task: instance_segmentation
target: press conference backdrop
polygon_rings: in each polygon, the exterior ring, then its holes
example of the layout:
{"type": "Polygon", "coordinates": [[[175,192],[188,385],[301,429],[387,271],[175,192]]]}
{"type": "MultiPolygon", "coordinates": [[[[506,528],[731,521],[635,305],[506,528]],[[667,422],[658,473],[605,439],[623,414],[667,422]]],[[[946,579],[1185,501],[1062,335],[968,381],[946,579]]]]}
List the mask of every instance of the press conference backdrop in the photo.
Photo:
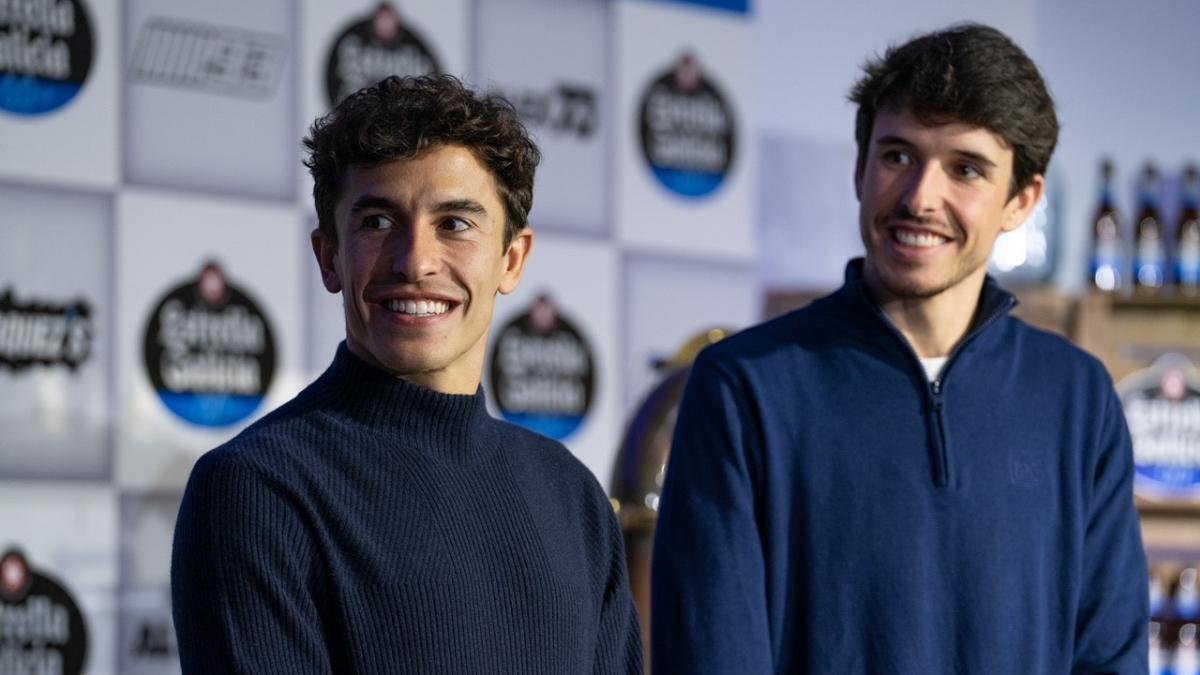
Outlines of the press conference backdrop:
{"type": "Polygon", "coordinates": [[[316,223],[299,144],[308,124],[349,92],[391,73],[448,72],[511,98],[544,152],[531,219],[539,238],[522,287],[498,302],[484,385],[494,414],[560,439],[607,485],[624,420],[654,380],[653,363],[703,326],[751,324],[760,311],[753,262],[756,143],[752,133],[753,19],[747,1],[460,0],[340,1],[18,0],[0,5],[0,587],[1,620],[24,628],[0,631],[0,672],[170,673],[178,670],[169,600],[170,544],[180,496],[194,460],[293,395],[328,364],[343,333],[340,299],[322,290],[307,240],[316,223]]]}

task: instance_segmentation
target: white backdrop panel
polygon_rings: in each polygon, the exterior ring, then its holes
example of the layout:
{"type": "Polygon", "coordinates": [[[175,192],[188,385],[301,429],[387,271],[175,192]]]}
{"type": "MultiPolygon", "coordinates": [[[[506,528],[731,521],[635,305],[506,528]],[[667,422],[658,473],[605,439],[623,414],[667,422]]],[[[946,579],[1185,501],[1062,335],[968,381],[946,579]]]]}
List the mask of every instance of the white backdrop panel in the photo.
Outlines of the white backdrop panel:
{"type": "Polygon", "coordinates": [[[858,227],[858,204],[853,185],[857,148],[851,139],[841,142],[805,140],[768,135],[760,138],[762,170],[759,175],[758,232],[760,251],[757,271],[764,286],[770,288],[832,289],[841,285],[847,259],[864,254],[858,227]]]}
{"type": "Polygon", "coordinates": [[[120,505],[120,588],[118,597],[121,617],[117,648],[119,671],[125,675],[178,673],[180,669],[171,613],[170,582],[170,565],[174,526],[180,503],[180,494],[121,494],[120,505]]]}
{"type": "Polygon", "coordinates": [[[286,0],[247,3],[236,0],[218,0],[200,3],[183,0],[127,0],[125,4],[125,169],[128,182],[159,187],[192,189],[292,201],[299,162],[293,160],[298,139],[295,135],[295,4],[286,0]]]}
{"type": "MultiPolygon", "coordinates": [[[[331,108],[326,74],[331,54],[338,39],[350,25],[369,19],[382,4],[394,9],[400,23],[419,35],[444,72],[464,76],[468,74],[471,49],[469,5],[468,0],[405,0],[401,3],[380,3],[364,0],[303,0],[300,4],[300,106],[299,129],[295,137],[298,144],[316,118],[329,112],[331,108]]],[[[311,209],[311,181],[302,169],[297,193],[302,204],[311,209]]]]}
{"type": "Polygon", "coordinates": [[[84,7],[90,27],[93,46],[91,67],[82,87],[76,95],[60,107],[40,114],[19,116],[0,107],[0,177],[79,187],[105,189],[115,187],[119,178],[119,119],[120,109],[118,75],[121,38],[118,17],[120,9],[118,0],[83,0],[80,4],[84,7]]]}
{"type": "MultiPolygon", "coordinates": [[[[754,38],[753,25],[743,16],[728,12],[676,4],[661,4],[623,0],[613,5],[617,94],[615,136],[616,222],[620,243],[639,250],[749,261],[754,256],[753,192],[757,147],[751,132],[754,116],[752,43],[754,38]],[[717,89],[733,122],[733,152],[728,169],[714,189],[698,196],[685,196],[656,177],[643,149],[641,133],[643,99],[657,79],[676,67],[684,54],[691,54],[703,78],[717,89]]],[[[695,128],[705,128],[718,123],[705,109],[677,109],[677,122],[695,128]]],[[[694,143],[680,150],[694,149],[694,143]]]]}
{"type": "Polygon", "coordinates": [[[242,427],[295,395],[304,379],[302,371],[302,283],[299,270],[306,243],[298,234],[298,215],[292,208],[278,208],[255,203],[208,199],[142,191],[126,191],[117,200],[117,297],[124,311],[118,323],[116,473],[120,486],[140,489],[181,488],[196,457],[231,437],[242,427]],[[248,293],[258,305],[275,339],[275,375],[260,405],[247,418],[227,427],[202,426],[185,421],[166,407],[150,382],[144,363],[143,339],[154,308],[173,287],[196,278],[204,263],[217,261],[232,284],[248,293]]]}
{"type": "Polygon", "coordinates": [[[624,260],[625,297],[623,325],[625,333],[625,404],[623,410],[627,420],[661,377],[654,367],[656,361],[670,357],[693,335],[713,327],[744,328],[758,321],[761,314],[759,294],[753,271],[749,267],[709,262],[663,259],[651,256],[629,255],[624,260]]]}
{"type": "Polygon", "coordinates": [[[537,173],[537,186],[530,221],[535,227],[605,234],[608,228],[607,209],[610,195],[607,162],[610,91],[607,87],[608,4],[602,0],[480,0],[477,13],[478,55],[478,82],[481,89],[501,93],[514,103],[544,155],[537,173]]]}
{"type": "MultiPolygon", "coordinates": [[[[590,349],[594,366],[594,392],[590,409],[583,416],[582,424],[562,442],[592,471],[603,486],[608,485],[615,456],[620,423],[620,369],[618,361],[617,256],[612,246],[591,240],[539,233],[523,280],[515,293],[498,298],[491,336],[491,349],[497,344],[498,332],[516,316],[528,312],[540,295],[549,297],[564,317],[577,329],[590,349]]],[[[487,374],[493,364],[490,352],[484,375],[489,403],[497,417],[496,397],[487,374]]]]}
{"type": "Polygon", "coordinates": [[[117,537],[116,500],[113,491],[106,487],[83,486],[77,483],[0,482],[0,522],[4,523],[0,538],[0,555],[12,545],[22,550],[31,568],[51,577],[64,588],[83,614],[87,636],[87,651],[84,673],[88,675],[108,675],[118,672],[115,668],[117,562],[116,545],[117,537]]]}
{"type": "Polygon", "coordinates": [[[111,470],[108,443],[109,346],[113,322],[109,296],[112,223],[111,199],[106,195],[0,185],[1,223],[5,238],[0,250],[0,402],[0,477],[108,479],[111,470]],[[37,343],[53,342],[53,354],[34,344],[34,321],[62,335],[43,334],[37,343]],[[19,364],[37,350],[47,361],[23,366],[19,364]]]}

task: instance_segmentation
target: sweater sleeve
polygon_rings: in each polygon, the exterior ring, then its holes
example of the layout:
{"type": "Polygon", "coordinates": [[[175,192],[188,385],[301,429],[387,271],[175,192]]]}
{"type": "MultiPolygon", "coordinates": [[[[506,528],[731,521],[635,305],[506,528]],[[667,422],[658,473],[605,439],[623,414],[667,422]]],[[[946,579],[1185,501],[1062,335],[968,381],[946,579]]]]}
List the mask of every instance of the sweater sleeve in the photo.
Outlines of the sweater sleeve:
{"type": "Polygon", "coordinates": [[[192,471],[176,523],[171,572],[173,612],[182,673],[327,673],[332,671],[311,587],[308,563],[312,558],[301,521],[278,487],[253,468],[215,451],[202,457],[192,471]]]}
{"type": "Polygon", "coordinates": [[[773,671],[767,611],[763,551],[756,519],[755,472],[760,437],[743,394],[727,375],[710,365],[702,354],[690,375],[677,420],[659,512],[652,573],[652,659],[655,673],[767,673],[773,671]]]}
{"type": "Polygon", "coordinates": [[[1147,672],[1148,642],[1148,572],[1132,492],[1134,468],[1130,436],[1120,404],[1110,386],[1101,424],[1101,453],[1095,468],[1090,514],[1084,542],[1083,575],[1079,600],[1073,673],[1143,673],[1147,672]]]}
{"type": "Polygon", "coordinates": [[[637,613],[629,585],[622,533],[614,513],[605,499],[603,509],[606,513],[609,537],[609,566],[600,619],[600,629],[595,662],[593,670],[596,675],[644,675],[641,631],[637,613]]]}

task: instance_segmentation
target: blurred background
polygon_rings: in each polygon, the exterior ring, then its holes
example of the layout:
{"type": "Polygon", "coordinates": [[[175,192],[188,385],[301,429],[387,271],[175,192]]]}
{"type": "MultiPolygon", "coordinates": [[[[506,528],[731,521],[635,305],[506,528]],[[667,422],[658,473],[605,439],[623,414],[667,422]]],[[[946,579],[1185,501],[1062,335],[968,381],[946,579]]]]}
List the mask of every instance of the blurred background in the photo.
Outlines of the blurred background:
{"type": "Polygon", "coordinates": [[[1200,548],[1200,303],[1200,238],[1186,166],[1200,160],[1199,5],[1191,0],[847,1],[820,3],[779,0],[281,0],[14,0],[0,4],[0,582],[0,606],[38,630],[0,633],[0,673],[62,663],[65,673],[168,673],[178,671],[168,599],[170,543],[180,495],[194,459],[293,395],[327,365],[344,333],[339,299],[321,289],[307,239],[316,224],[299,144],[309,123],[347,93],[392,73],[447,72],[512,99],[544,152],[531,217],[538,241],[521,289],[499,301],[484,384],[493,413],[562,440],[610,491],[627,529],[635,587],[643,583],[658,484],[681,377],[698,344],[795,307],[839,285],[845,261],[861,252],[852,182],[854,109],[845,97],[866,58],[919,33],[969,19],[1003,29],[1037,61],[1057,102],[1063,133],[1048,176],[1048,198],[1029,223],[999,241],[991,269],[1020,294],[1025,318],[1070,338],[1102,358],[1119,384],[1137,446],[1139,504],[1154,572],[1155,658],[1180,672],[1194,664],[1200,548]]]}

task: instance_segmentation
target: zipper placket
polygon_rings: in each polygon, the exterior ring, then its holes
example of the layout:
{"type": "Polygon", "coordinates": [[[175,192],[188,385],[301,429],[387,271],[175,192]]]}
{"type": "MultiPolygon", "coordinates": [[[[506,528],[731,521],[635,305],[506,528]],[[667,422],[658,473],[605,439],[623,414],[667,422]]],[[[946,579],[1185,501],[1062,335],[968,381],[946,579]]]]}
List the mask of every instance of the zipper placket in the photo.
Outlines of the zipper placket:
{"type": "Polygon", "coordinates": [[[927,422],[934,447],[934,483],[936,487],[947,487],[951,485],[952,477],[952,466],[948,444],[944,411],[944,397],[945,381],[951,366],[966,346],[978,335],[1002,316],[1016,304],[1011,296],[1000,306],[993,311],[961,341],[950,354],[936,379],[929,382],[919,356],[909,343],[880,308],[867,298],[864,291],[864,298],[875,310],[881,320],[908,352],[922,383],[928,383],[923,387],[927,411],[927,422]]]}
{"type": "Polygon", "coordinates": [[[928,404],[933,415],[932,433],[935,449],[934,484],[939,487],[947,487],[951,482],[949,454],[943,412],[942,389],[940,378],[929,383],[928,404]]]}

